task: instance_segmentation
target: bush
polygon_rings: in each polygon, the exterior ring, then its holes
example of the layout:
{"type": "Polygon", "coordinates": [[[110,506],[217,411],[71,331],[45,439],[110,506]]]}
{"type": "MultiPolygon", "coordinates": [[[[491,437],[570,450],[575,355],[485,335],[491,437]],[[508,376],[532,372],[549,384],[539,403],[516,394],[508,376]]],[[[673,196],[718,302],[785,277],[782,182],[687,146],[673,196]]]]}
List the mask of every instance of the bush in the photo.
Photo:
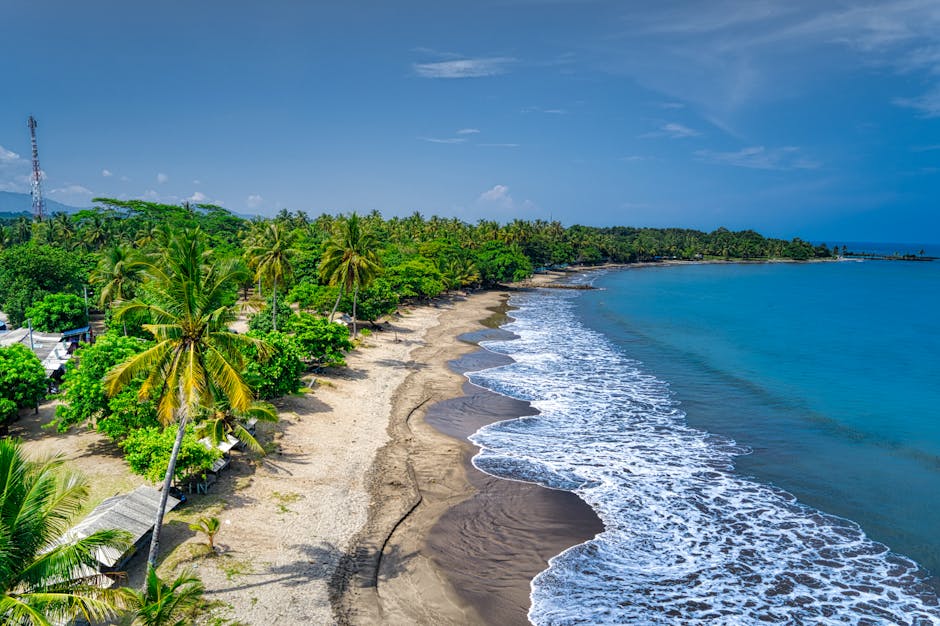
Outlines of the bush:
{"type": "Polygon", "coordinates": [[[291,328],[304,359],[320,364],[329,365],[345,365],[344,352],[352,349],[353,345],[349,338],[349,330],[344,324],[329,322],[326,318],[302,313],[295,317],[291,324],[291,328]]]}
{"type": "MultiPolygon", "coordinates": [[[[249,329],[261,333],[268,333],[273,331],[274,327],[272,318],[273,298],[268,298],[265,308],[253,315],[249,319],[249,329]]],[[[295,315],[289,304],[279,297],[276,307],[277,328],[284,331],[289,325],[291,318],[295,315]]]]}
{"type": "MultiPolygon", "coordinates": [[[[132,430],[120,444],[125,453],[125,459],[133,471],[153,482],[159,482],[164,478],[178,430],[177,424],[161,430],[158,426],[132,430]]],[[[196,438],[193,424],[188,424],[186,430],[176,464],[174,476],[177,481],[192,476],[204,475],[223,454],[216,448],[209,449],[196,438]]]]}
{"type": "Polygon", "coordinates": [[[7,315],[11,326],[20,326],[24,320],[26,309],[49,293],[74,292],[79,290],[85,275],[81,256],[52,246],[26,244],[12,247],[0,252],[0,307],[7,315]]]}
{"type": "Polygon", "coordinates": [[[76,295],[59,293],[46,295],[42,300],[34,304],[25,311],[26,318],[31,321],[33,328],[42,332],[56,333],[87,326],[88,319],[85,313],[84,299],[76,295]]]}
{"type": "Polygon", "coordinates": [[[0,348],[0,423],[14,419],[21,408],[37,406],[44,397],[47,389],[47,379],[43,365],[37,356],[28,348],[21,344],[15,344],[0,348]]]}
{"type": "Polygon", "coordinates": [[[148,348],[152,344],[135,338],[122,336],[113,331],[98,337],[95,344],[81,346],[68,367],[61,387],[64,403],[57,407],[55,423],[58,430],[64,432],[72,425],[89,421],[97,421],[101,430],[110,436],[122,437],[127,429],[142,425],[156,425],[155,409],[151,402],[139,403],[137,398],[140,382],[134,382],[113,398],[107,398],[102,381],[107,372],[130,357],[148,348]],[[127,419],[127,427],[120,426],[115,422],[132,406],[135,414],[127,419]],[[108,419],[116,410],[119,415],[114,419],[108,419]],[[144,413],[151,412],[149,419],[144,413]]]}
{"type": "Polygon", "coordinates": [[[258,398],[265,399],[275,398],[297,392],[300,387],[300,378],[304,369],[301,350],[294,337],[281,332],[260,333],[252,330],[248,335],[263,340],[272,348],[272,354],[266,359],[260,358],[255,347],[247,347],[245,354],[246,363],[244,378],[252,388],[258,398]]]}
{"type": "Polygon", "coordinates": [[[296,302],[301,310],[311,311],[321,313],[329,313],[334,305],[338,292],[338,287],[334,286],[325,286],[309,282],[301,282],[294,287],[289,293],[286,299],[289,302],[296,302]]]}

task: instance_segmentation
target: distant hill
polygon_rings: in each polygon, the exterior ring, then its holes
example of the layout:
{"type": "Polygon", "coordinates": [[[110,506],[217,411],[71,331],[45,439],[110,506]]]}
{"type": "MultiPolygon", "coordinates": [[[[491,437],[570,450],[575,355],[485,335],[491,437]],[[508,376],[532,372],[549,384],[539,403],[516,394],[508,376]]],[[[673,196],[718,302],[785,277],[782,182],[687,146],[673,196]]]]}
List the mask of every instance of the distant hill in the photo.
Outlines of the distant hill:
{"type": "MultiPolygon", "coordinates": [[[[32,202],[30,194],[0,191],[0,214],[18,214],[22,213],[28,216],[32,216],[32,202]]],[[[83,209],[83,207],[76,207],[68,205],[49,199],[45,199],[45,206],[46,214],[51,214],[57,212],[74,213],[83,209]]]]}

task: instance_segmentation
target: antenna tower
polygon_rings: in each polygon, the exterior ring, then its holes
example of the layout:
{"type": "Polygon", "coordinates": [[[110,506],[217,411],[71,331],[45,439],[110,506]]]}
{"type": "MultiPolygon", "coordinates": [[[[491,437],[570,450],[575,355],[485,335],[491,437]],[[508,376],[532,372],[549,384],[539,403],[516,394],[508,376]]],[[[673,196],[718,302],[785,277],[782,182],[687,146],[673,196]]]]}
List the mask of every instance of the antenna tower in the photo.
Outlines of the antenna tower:
{"type": "Polygon", "coordinates": [[[30,130],[32,146],[32,172],[31,185],[32,207],[35,221],[42,221],[44,217],[44,203],[41,186],[42,174],[39,162],[36,132],[37,123],[34,117],[30,116],[28,119],[28,126],[30,130]]]}

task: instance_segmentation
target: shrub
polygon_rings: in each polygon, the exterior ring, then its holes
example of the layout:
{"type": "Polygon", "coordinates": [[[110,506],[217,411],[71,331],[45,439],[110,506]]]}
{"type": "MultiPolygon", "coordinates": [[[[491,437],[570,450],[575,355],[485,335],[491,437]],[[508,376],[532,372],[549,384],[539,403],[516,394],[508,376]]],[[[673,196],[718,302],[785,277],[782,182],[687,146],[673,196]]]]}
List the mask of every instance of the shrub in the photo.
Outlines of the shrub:
{"type": "Polygon", "coordinates": [[[349,338],[349,330],[345,325],[329,321],[325,318],[303,313],[294,318],[291,325],[297,343],[303,356],[306,360],[325,365],[345,365],[344,352],[352,349],[353,345],[349,338]]]}
{"type": "MultiPolygon", "coordinates": [[[[178,430],[177,424],[161,430],[158,426],[132,430],[120,444],[124,451],[126,460],[133,471],[153,482],[159,482],[164,478],[178,430]]],[[[192,476],[204,475],[223,454],[216,448],[208,448],[196,438],[193,424],[188,424],[186,429],[175,469],[174,477],[179,480],[192,476]]]]}
{"type": "Polygon", "coordinates": [[[26,318],[31,321],[33,328],[42,332],[57,333],[86,326],[88,322],[83,299],[77,295],[58,293],[46,295],[43,299],[29,307],[25,312],[26,318]]]}
{"type": "Polygon", "coordinates": [[[255,347],[248,347],[245,352],[246,364],[244,377],[259,399],[270,399],[297,392],[300,387],[300,378],[304,369],[301,350],[294,337],[281,332],[261,333],[252,330],[249,335],[265,341],[273,351],[267,359],[260,358],[255,347]]]}
{"type": "Polygon", "coordinates": [[[28,348],[21,344],[15,344],[0,348],[0,423],[14,419],[21,408],[37,406],[45,395],[47,387],[47,379],[43,365],[37,356],[28,348]]]}

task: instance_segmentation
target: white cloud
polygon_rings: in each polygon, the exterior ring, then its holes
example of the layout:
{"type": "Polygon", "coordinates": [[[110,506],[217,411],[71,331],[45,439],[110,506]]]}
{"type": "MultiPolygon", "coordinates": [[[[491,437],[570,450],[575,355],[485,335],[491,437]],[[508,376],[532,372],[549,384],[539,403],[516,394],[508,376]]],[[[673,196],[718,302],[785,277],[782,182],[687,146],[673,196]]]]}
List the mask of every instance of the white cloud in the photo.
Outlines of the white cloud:
{"type": "Polygon", "coordinates": [[[156,179],[159,184],[164,184],[168,182],[169,178],[167,174],[161,172],[157,174],[156,179]]]}
{"type": "Polygon", "coordinates": [[[532,106],[521,109],[520,113],[540,113],[558,115],[562,115],[567,114],[567,110],[559,108],[545,108],[536,106],[532,106]]]}
{"type": "Polygon", "coordinates": [[[201,181],[199,179],[195,179],[191,182],[195,185],[200,185],[201,183],[201,181]]]}
{"type": "Polygon", "coordinates": [[[113,173],[109,170],[105,168],[106,169],[102,169],[101,174],[104,177],[112,177],[113,173]]]}
{"type": "Polygon", "coordinates": [[[75,205],[83,205],[89,202],[94,195],[94,192],[84,186],[76,184],[70,184],[65,186],[51,189],[48,193],[50,197],[66,204],[75,205]]]}
{"type": "Polygon", "coordinates": [[[918,97],[912,98],[897,98],[893,100],[893,103],[899,106],[916,110],[920,113],[922,117],[929,118],[940,117],[940,86],[939,86],[926,93],[918,97]]]}
{"type": "Polygon", "coordinates": [[[413,69],[418,76],[425,78],[440,78],[449,79],[485,77],[499,75],[508,72],[508,66],[515,62],[515,59],[508,57],[490,57],[486,58],[468,58],[430,63],[414,64],[413,69]]]}
{"type": "Polygon", "coordinates": [[[423,137],[419,137],[420,140],[433,143],[444,144],[457,144],[467,142],[466,138],[459,137],[449,138],[441,138],[423,137]]]}
{"type": "Polygon", "coordinates": [[[246,202],[247,206],[251,208],[257,208],[261,206],[264,201],[263,197],[259,194],[251,194],[247,197],[246,202]]]}
{"type": "Polygon", "coordinates": [[[484,192],[479,196],[479,200],[489,202],[507,202],[512,203],[512,199],[509,193],[509,187],[498,184],[484,192]]]}
{"type": "Polygon", "coordinates": [[[161,200],[159,195],[154,189],[146,190],[142,196],[144,200],[153,201],[155,202],[161,200]]]}
{"type": "Polygon", "coordinates": [[[667,123],[661,126],[659,130],[644,134],[639,137],[644,138],[648,138],[665,137],[673,139],[681,139],[700,136],[702,134],[698,131],[678,123],[667,123]]]}
{"type": "Polygon", "coordinates": [[[191,203],[208,203],[209,199],[206,195],[201,192],[196,191],[189,197],[185,199],[191,203]]]}
{"type": "Polygon", "coordinates": [[[0,163],[13,163],[18,162],[22,160],[19,154],[12,151],[6,149],[0,144],[0,163]]]}
{"type": "Polygon", "coordinates": [[[461,135],[476,134],[480,133],[480,130],[475,128],[464,128],[456,131],[456,134],[461,135]]]}
{"type": "Polygon", "coordinates": [[[708,150],[699,150],[695,154],[699,160],[710,163],[731,165],[744,168],[768,170],[782,170],[815,169],[820,167],[820,163],[803,157],[798,147],[789,146],[773,149],[767,149],[763,146],[746,147],[734,152],[719,152],[708,150]]]}

